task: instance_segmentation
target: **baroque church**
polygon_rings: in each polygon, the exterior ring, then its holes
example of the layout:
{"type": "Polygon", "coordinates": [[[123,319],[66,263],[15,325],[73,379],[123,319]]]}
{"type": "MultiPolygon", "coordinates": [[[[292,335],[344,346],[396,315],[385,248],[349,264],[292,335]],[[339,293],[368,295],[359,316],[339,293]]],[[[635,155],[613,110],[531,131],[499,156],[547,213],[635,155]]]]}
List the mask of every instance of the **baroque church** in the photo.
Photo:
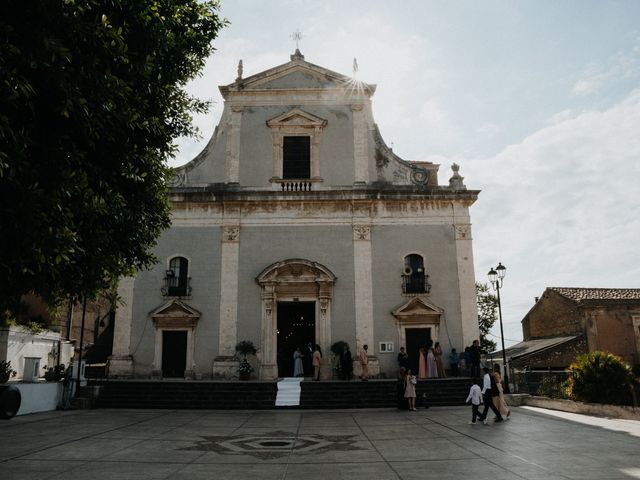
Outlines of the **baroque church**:
{"type": "Polygon", "coordinates": [[[446,354],[452,347],[460,351],[478,337],[478,328],[469,207],[475,202],[480,191],[467,189],[455,163],[446,185],[439,184],[439,164],[401,159],[386,145],[373,118],[371,101],[377,87],[310,63],[297,48],[289,62],[243,79],[242,61],[235,82],[219,88],[225,103],[221,119],[205,149],[189,163],[176,169],[170,192],[173,225],[161,237],[154,251],[160,262],[154,268],[120,281],[119,292],[122,302],[116,314],[113,354],[108,366],[110,377],[215,379],[239,377],[235,346],[242,340],[252,341],[259,351],[251,360],[256,370],[252,378],[271,380],[292,375],[293,351],[310,343],[320,345],[323,355],[321,378],[332,378],[331,345],[338,341],[348,342],[355,360],[363,345],[368,345],[370,375],[395,376],[399,349],[406,347],[412,361],[417,363],[418,348],[430,340],[440,342],[446,354]]]}

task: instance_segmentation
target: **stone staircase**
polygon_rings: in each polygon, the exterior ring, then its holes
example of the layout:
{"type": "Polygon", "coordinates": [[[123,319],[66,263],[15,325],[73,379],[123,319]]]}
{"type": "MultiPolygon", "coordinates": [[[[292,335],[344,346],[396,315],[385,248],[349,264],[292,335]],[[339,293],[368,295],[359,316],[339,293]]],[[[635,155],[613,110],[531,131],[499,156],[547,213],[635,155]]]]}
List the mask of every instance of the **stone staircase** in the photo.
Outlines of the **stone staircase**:
{"type": "MultiPolygon", "coordinates": [[[[277,383],[265,381],[224,381],[142,380],[91,380],[89,385],[94,387],[97,392],[93,405],[97,408],[227,409],[276,409],[277,383]]],[[[324,381],[316,382],[308,380],[301,382],[300,406],[284,406],[281,408],[322,409],[377,408],[397,408],[397,384],[395,380],[382,380],[372,379],[366,382],[358,381],[324,381]]],[[[471,384],[469,378],[448,378],[436,380],[421,380],[417,386],[418,398],[425,392],[429,406],[463,405],[471,384]]]]}
{"type": "Polygon", "coordinates": [[[245,382],[201,381],[139,381],[127,380],[117,381],[94,381],[90,384],[100,386],[100,390],[95,402],[94,406],[98,408],[193,409],[274,409],[277,391],[276,382],[263,382],[249,381],[245,382]]]}

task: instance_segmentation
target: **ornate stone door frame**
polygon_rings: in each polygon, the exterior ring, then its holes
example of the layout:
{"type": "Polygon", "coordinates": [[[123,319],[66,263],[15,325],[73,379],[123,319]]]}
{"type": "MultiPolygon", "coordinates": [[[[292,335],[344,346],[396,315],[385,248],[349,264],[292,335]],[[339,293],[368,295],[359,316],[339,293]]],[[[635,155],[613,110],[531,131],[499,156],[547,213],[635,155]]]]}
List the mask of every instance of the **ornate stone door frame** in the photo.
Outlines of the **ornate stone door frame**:
{"type": "Polygon", "coordinates": [[[187,331],[187,346],[186,359],[185,378],[195,378],[195,360],[194,356],[195,334],[197,323],[201,315],[198,311],[178,300],[171,300],[154,311],[150,313],[155,327],[154,357],[152,368],[152,377],[162,377],[162,359],[163,331],[187,331]]]}
{"type": "MultiPolygon", "coordinates": [[[[262,288],[261,298],[262,303],[260,351],[261,352],[260,379],[274,379],[278,378],[277,357],[277,301],[298,301],[315,302],[316,308],[315,331],[316,341],[321,347],[324,352],[328,352],[331,340],[331,305],[333,293],[333,286],[337,277],[327,268],[319,263],[303,259],[288,259],[271,265],[262,271],[256,279],[262,288]]],[[[328,355],[324,353],[321,376],[327,379],[331,374],[328,355]]]]}
{"type": "Polygon", "coordinates": [[[439,341],[439,328],[442,314],[445,313],[443,309],[431,303],[420,297],[414,297],[391,313],[397,320],[399,346],[406,346],[406,328],[427,328],[431,329],[431,338],[435,341],[439,341]]]}

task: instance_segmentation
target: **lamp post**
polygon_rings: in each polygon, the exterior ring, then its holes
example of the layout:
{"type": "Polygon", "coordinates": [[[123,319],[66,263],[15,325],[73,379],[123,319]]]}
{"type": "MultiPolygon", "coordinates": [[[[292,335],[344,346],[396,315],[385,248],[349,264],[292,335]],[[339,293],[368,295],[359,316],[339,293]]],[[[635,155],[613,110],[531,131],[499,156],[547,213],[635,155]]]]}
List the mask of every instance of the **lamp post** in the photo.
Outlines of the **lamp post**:
{"type": "Polygon", "coordinates": [[[503,280],[506,272],[506,268],[500,262],[495,269],[493,268],[488,272],[488,276],[493,288],[497,293],[499,317],[501,336],[504,376],[504,393],[509,394],[510,392],[505,348],[502,316],[501,309],[501,303],[500,290],[503,284],[503,280]]]}

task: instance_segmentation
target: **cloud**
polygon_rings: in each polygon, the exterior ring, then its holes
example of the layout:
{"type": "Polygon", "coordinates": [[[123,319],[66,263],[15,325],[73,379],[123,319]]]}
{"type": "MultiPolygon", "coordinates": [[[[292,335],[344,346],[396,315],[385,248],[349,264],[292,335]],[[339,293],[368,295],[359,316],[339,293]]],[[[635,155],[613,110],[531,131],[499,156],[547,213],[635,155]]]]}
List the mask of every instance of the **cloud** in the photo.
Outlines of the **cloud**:
{"type": "Polygon", "coordinates": [[[459,161],[468,188],[482,188],[478,202],[472,208],[476,273],[479,281],[487,281],[484,273],[500,261],[509,267],[503,297],[506,338],[521,338],[520,320],[547,286],[590,287],[637,287],[640,276],[640,252],[636,246],[640,233],[640,88],[629,94],[623,101],[603,111],[587,111],[572,117],[565,112],[556,114],[554,123],[530,135],[518,144],[509,146],[492,158],[459,161]]]}

